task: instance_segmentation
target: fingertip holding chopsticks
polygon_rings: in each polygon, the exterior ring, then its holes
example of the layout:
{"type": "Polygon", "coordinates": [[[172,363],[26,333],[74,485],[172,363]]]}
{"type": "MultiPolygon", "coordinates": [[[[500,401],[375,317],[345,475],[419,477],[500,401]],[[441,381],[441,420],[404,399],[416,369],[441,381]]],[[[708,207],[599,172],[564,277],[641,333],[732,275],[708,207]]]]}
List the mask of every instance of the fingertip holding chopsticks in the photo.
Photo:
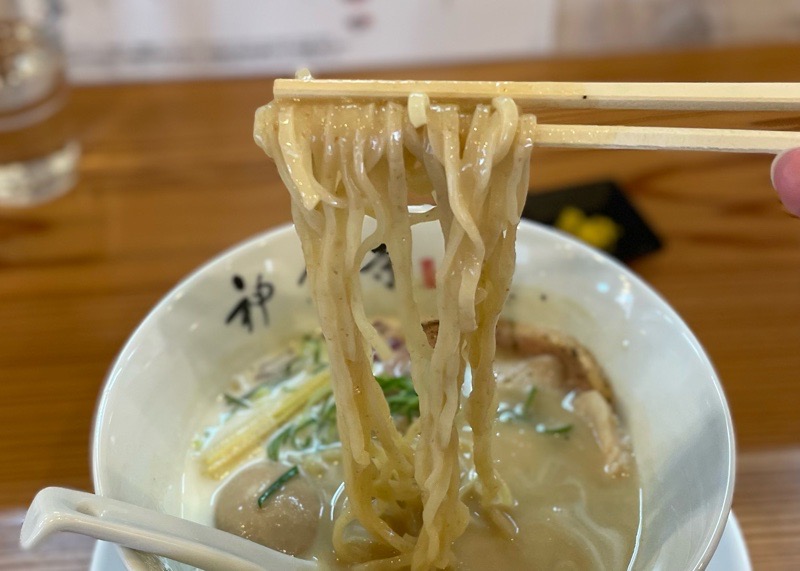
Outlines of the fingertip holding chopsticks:
{"type": "MultiPolygon", "coordinates": [[[[501,96],[511,97],[524,110],[536,111],[547,108],[712,111],[800,111],[800,83],[599,83],[551,82],[426,81],[350,80],[317,80],[307,77],[300,79],[277,79],[274,84],[275,99],[332,100],[406,100],[415,93],[425,93],[433,102],[458,102],[474,104],[501,96]]],[[[779,153],[787,149],[800,146],[800,132],[788,131],[596,125],[566,125],[538,124],[534,144],[545,147],[632,149],[693,150],[750,153],[779,153]]]]}

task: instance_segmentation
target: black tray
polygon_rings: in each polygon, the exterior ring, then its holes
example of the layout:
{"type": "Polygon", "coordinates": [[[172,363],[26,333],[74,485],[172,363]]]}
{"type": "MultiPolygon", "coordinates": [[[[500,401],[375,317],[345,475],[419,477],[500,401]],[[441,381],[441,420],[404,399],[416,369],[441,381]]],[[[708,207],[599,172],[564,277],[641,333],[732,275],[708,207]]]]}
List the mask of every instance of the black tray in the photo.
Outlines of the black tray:
{"type": "Polygon", "coordinates": [[[602,181],[529,194],[523,212],[523,217],[534,221],[553,226],[559,214],[565,206],[572,206],[578,208],[588,216],[598,214],[609,217],[622,228],[622,233],[615,246],[609,253],[620,260],[627,262],[661,248],[662,242],[656,234],[631,203],[617,184],[611,181],[602,181]]]}

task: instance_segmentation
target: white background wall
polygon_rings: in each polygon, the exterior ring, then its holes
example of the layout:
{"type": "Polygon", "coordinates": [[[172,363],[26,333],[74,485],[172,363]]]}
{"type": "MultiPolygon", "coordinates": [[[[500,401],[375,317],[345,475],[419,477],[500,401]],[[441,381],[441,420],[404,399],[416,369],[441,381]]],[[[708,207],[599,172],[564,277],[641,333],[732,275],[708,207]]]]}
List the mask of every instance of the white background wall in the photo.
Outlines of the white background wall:
{"type": "Polygon", "coordinates": [[[560,0],[558,13],[557,48],[568,51],[651,49],[669,46],[694,45],[717,45],[790,41],[800,42],[800,0],[560,0]]]}
{"type": "Polygon", "coordinates": [[[800,0],[62,0],[65,10],[63,25],[73,78],[87,82],[252,74],[291,73],[299,67],[308,66],[315,72],[342,69],[440,61],[459,61],[557,53],[584,53],[662,48],[684,45],[746,43],[793,40],[800,41],[800,0]]]}
{"type": "Polygon", "coordinates": [[[372,67],[402,63],[497,57],[550,52],[555,44],[555,0],[115,0],[65,0],[64,32],[73,74],[78,81],[88,81],[280,72],[292,72],[300,66],[309,66],[313,71],[358,67],[372,67]]]}

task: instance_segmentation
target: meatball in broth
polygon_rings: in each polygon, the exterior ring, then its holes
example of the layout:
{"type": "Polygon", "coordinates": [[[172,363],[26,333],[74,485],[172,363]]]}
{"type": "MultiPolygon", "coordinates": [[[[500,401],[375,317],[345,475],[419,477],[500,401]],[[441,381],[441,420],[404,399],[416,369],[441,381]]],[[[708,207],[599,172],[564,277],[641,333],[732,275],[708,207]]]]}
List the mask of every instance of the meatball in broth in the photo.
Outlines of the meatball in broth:
{"type": "Polygon", "coordinates": [[[288,466],[278,462],[263,461],[247,467],[234,474],[216,495],[214,512],[215,526],[220,529],[290,555],[301,555],[311,547],[315,540],[322,506],[317,489],[299,472],[282,485],[259,505],[259,500],[267,489],[287,473],[288,466]]]}

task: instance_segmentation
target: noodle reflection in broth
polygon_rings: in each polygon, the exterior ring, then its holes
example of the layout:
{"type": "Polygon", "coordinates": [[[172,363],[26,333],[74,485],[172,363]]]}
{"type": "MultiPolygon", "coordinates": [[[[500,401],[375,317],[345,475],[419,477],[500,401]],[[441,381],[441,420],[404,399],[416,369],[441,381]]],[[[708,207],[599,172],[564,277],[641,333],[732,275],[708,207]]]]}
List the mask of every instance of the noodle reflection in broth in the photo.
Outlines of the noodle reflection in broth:
{"type": "Polygon", "coordinates": [[[292,198],[292,213],[307,264],[310,285],[329,353],[348,501],[333,530],[337,556],[351,562],[366,562],[383,552],[397,565],[416,569],[443,568],[453,562],[452,542],[465,531],[470,515],[459,494],[461,471],[456,420],[465,370],[471,367],[472,385],[465,411],[473,433],[473,455],[482,507],[488,518],[502,525],[504,509],[512,502],[508,489],[495,471],[492,450],[492,429],[497,405],[492,367],[495,351],[495,327],[513,275],[515,235],[525,198],[536,117],[520,114],[512,99],[500,97],[466,115],[455,105],[430,106],[424,96],[412,96],[408,107],[393,103],[379,104],[274,102],[258,110],[254,138],[275,162],[292,198]],[[385,398],[372,373],[372,350],[386,354],[385,343],[365,315],[358,269],[366,253],[381,244],[386,244],[394,269],[401,324],[411,358],[412,380],[419,396],[420,418],[403,435],[395,428],[385,398]],[[439,220],[445,244],[444,259],[437,271],[438,338],[433,348],[428,344],[412,285],[411,226],[421,218],[409,212],[409,194],[430,195],[435,205],[426,217],[439,220]],[[356,521],[382,549],[347,540],[347,528],[356,521]],[[371,235],[361,238],[366,216],[374,217],[378,225],[371,235]]]}

